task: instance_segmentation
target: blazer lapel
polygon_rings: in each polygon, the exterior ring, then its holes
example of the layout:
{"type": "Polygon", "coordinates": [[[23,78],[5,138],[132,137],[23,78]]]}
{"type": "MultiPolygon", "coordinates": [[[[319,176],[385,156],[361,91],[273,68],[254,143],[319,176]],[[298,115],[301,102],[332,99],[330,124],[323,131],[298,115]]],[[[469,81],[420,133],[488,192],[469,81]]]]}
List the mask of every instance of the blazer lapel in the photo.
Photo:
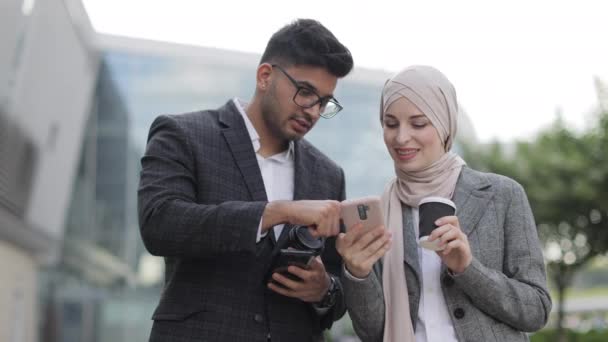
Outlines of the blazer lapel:
{"type": "MultiPolygon", "coordinates": [[[[299,141],[294,141],[294,194],[293,200],[302,200],[314,198],[314,181],[316,178],[316,158],[309,153],[305,142],[299,141]]],[[[286,224],[278,240],[278,245],[281,246],[285,241],[288,235],[288,233],[294,226],[290,224],[286,224]]]]}
{"type": "Polygon", "coordinates": [[[456,206],[456,215],[458,216],[461,228],[469,236],[476,228],[477,224],[481,218],[494,194],[491,183],[482,175],[465,167],[462,170],[461,175],[457,183],[453,199],[456,206]]]}
{"type": "Polygon", "coordinates": [[[294,170],[294,200],[310,199],[314,198],[315,190],[314,181],[317,176],[317,171],[316,164],[317,160],[309,151],[304,142],[296,140],[294,148],[295,155],[294,170]]]}
{"type": "Polygon", "coordinates": [[[232,100],[220,109],[219,121],[226,127],[221,131],[227,143],[232,154],[233,158],[239,169],[253,201],[267,201],[267,197],[260,169],[253,148],[252,143],[243,119],[232,100]]]}
{"type": "MultiPolygon", "coordinates": [[[[463,168],[455,189],[453,200],[456,206],[456,211],[462,231],[469,236],[477,228],[477,224],[481,218],[494,194],[491,184],[483,175],[472,170],[465,166],[463,168]]],[[[447,272],[446,264],[442,264],[442,275],[447,272]]]]}

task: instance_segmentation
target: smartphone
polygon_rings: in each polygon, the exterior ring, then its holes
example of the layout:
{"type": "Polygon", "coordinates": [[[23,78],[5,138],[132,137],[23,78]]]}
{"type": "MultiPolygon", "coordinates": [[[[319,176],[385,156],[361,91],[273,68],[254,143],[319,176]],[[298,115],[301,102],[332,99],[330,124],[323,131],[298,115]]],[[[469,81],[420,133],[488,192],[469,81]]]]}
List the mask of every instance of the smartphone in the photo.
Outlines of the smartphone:
{"type": "Polygon", "coordinates": [[[294,265],[305,269],[309,268],[313,258],[315,257],[315,252],[311,250],[284,249],[281,249],[278,257],[274,265],[274,270],[286,270],[288,266],[294,265]]]}
{"type": "Polygon", "coordinates": [[[276,257],[270,270],[271,270],[267,277],[268,280],[273,281],[271,277],[272,273],[280,273],[286,277],[298,281],[302,279],[288,272],[287,267],[293,265],[305,269],[309,268],[312,261],[316,255],[314,250],[300,250],[289,248],[291,249],[281,249],[279,253],[276,257]]]}
{"type": "Polygon", "coordinates": [[[382,208],[380,198],[377,196],[369,196],[356,199],[341,201],[341,218],[347,230],[354,225],[362,222],[364,230],[370,230],[376,227],[384,224],[382,208]]]}

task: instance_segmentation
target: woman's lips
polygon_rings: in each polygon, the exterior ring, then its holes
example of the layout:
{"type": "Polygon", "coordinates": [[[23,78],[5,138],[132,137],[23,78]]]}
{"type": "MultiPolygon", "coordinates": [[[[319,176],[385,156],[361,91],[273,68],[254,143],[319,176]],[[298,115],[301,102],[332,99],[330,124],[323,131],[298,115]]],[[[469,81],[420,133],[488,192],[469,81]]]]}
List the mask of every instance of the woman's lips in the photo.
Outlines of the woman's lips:
{"type": "Polygon", "coordinates": [[[395,149],[398,159],[404,161],[413,159],[417,154],[419,150],[420,149],[408,148],[397,148],[395,149]]]}

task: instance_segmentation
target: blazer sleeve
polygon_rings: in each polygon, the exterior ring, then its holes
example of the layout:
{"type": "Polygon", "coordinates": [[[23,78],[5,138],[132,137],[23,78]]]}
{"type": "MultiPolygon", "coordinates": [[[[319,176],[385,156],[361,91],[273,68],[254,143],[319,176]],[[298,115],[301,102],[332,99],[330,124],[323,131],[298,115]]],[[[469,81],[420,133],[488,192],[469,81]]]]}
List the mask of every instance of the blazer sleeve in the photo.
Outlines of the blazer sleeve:
{"type": "Polygon", "coordinates": [[[476,307],[495,319],[509,325],[518,330],[528,332],[539,330],[546,324],[552,305],[550,296],[546,286],[546,277],[544,261],[533,215],[524,190],[518,183],[511,181],[510,191],[511,195],[510,203],[507,208],[504,224],[504,259],[502,272],[485,267],[480,261],[474,258],[470,266],[461,274],[454,276],[455,282],[461,290],[465,292],[476,307]]]}
{"type": "MultiPolygon", "coordinates": [[[[340,276],[343,263],[342,260],[335,247],[336,241],[335,236],[326,240],[325,250],[322,256],[322,259],[327,272],[332,275],[336,282],[337,289],[336,296],[336,302],[329,310],[321,315],[321,325],[323,329],[330,329],[334,321],[336,321],[343,317],[346,311],[344,296],[344,292],[340,276]]],[[[345,178],[343,170],[340,168],[340,188],[338,201],[342,201],[346,198],[345,187],[345,178]]]]}
{"type": "Polygon", "coordinates": [[[379,342],[383,341],[385,314],[385,306],[382,287],[382,265],[380,260],[374,266],[373,270],[368,277],[362,280],[357,280],[346,274],[344,269],[342,276],[342,280],[346,305],[350,317],[355,331],[358,337],[364,342],[379,342]]]}
{"type": "Polygon", "coordinates": [[[194,154],[184,131],[174,117],[160,115],[151,126],[146,151],[141,160],[142,169],[138,194],[138,209],[140,229],[145,248],[153,255],[169,257],[205,257],[230,252],[256,252],[256,233],[267,202],[251,202],[239,201],[225,202],[215,205],[200,204],[196,202],[196,167],[194,154]]]}

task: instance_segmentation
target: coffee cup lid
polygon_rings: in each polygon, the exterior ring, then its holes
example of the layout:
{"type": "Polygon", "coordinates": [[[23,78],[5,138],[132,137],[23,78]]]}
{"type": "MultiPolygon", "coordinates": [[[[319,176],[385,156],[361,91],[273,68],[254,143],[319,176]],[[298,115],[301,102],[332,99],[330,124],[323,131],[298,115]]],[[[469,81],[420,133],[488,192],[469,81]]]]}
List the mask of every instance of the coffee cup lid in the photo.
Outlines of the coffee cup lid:
{"type": "Polygon", "coordinates": [[[419,206],[425,203],[436,202],[438,202],[446,204],[451,206],[454,208],[456,208],[456,206],[454,202],[446,198],[435,196],[428,196],[430,197],[426,197],[420,200],[419,205],[419,206]]]}

